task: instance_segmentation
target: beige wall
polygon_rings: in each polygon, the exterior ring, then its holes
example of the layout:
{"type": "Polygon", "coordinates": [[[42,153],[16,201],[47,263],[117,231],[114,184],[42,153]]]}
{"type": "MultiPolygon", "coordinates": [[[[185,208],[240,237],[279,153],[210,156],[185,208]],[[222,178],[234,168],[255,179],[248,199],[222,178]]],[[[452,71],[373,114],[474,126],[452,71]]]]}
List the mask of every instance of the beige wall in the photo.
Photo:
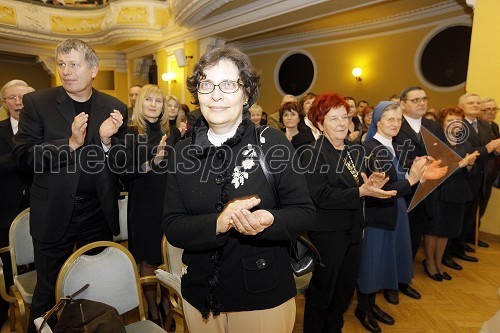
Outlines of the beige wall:
{"type": "MultiPolygon", "coordinates": [[[[469,68],[467,86],[467,91],[477,93],[484,97],[489,96],[500,102],[500,91],[499,87],[500,67],[500,34],[491,32],[498,32],[498,13],[500,13],[500,1],[496,0],[476,0],[476,5],[474,13],[474,21],[469,62],[469,68]]],[[[488,209],[482,220],[481,231],[496,235],[500,235],[500,190],[495,188],[494,189],[488,205],[488,209]]],[[[497,115],[497,122],[499,122],[499,116],[497,115]]]]}
{"type": "Polygon", "coordinates": [[[365,99],[375,106],[380,100],[387,99],[394,93],[399,93],[405,86],[418,85],[424,88],[431,99],[429,105],[439,107],[451,104],[456,104],[459,96],[465,92],[463,88],[456,89],[450,92],[440,92],[428,87],[418,79],[414,66],[414,62],[419,46],[423,39],[437,27],[437,25],[417,30],[377,37],[373,37],[317,46],[290,46],[288,50],[263,54],[252,55],[252,51],[249,51],[253,64],[262,72],[262,87],[259,102],[267,113],[272,113],[279,105],[282,96],[276,88],[274,79],[275,67],[282,56],[294,49],[303,50],[311,55],[316,65],[317,75],[312,87],[310,90],[316,93],[331,92],[337,92],[353,97],[358,100],[365,99]],[[357,82],[351,73],[353,67],[359,67],[363,69],[362,82],[357,82]]]}

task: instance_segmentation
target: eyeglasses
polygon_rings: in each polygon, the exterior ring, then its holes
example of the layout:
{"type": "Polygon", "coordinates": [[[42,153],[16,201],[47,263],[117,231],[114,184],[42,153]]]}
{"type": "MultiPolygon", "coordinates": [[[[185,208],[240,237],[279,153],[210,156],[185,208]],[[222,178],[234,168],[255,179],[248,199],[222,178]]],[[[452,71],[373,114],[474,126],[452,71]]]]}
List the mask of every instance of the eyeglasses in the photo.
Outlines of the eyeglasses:
{"type": "Polygon", "coordinates": [[[234,93],[239,89],[241,84],[239,81],[225,80],[217,84],[212,83],[214,82],[208,81],[203,81],[199,83],[198,84],[197,91],[202,94],[208,94],[213,92],[216,86],[224,93],[234,93]]]}
{"type": "Polygon", "coordinates": [[[500,109],[497,107],[493,107],[489,108],[485,108],[480,110],[484,112],[487,113],[495,113],[499,111],[500,109]]]}
{"type": "Polygon", "coordinates": [[[419,98],[409,99],[411,100],[407,99],[404,99],[404,101],[408,101],[415,105],[419,104],[420,102],[427,103],[429,99],[428,97],[421,97],[423,98],[419,98]]]}
{"type": "Polygon", "coordinates": [[[18,101],[22,102],[22,100],[23,96],[8,96],[3,98],[5,99],[3,100],[6,100],[10,102],[14,102],[18,101]]]}

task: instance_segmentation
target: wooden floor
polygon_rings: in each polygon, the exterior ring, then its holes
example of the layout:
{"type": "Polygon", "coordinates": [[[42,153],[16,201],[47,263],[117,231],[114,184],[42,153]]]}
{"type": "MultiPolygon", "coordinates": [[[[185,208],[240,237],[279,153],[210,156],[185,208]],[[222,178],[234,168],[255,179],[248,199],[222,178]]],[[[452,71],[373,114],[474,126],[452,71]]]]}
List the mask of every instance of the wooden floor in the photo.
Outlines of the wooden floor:
{"type": "MultiPolygon", "coordinates": [[[[414,268],[415,274],[412,284],[422,295],[422,299],[417,301],[400,294],[400,305],[393,305],[386,302],[380,293],[377,297],[377,304],[394,317],[396,321],[395,325],[391,326],[380,324],[384,333],[477,333],[485,321],[492,317],[500,308],[500,300],[498,294],[500,286],[500,244],[490,242],[490,248],[484,249],[480,247],[476,255],[480,260],[477,264],[457,260],[465,269],[461,271],[447,270],[454,279],[450,281],[436,282],[425,276],[421,262],[423,258],[422,252],[418,253],[414,268]]],[[[345,316],[344,333],[361,333],[366,332],[354,316],[353,312],[356,305],[355,297],[345,316]]],[[[294,333],[302,333],[304,300],[303,296],[297,296],[297,315],[294,333]]],[[[9,333],[9,326],[7,322],[2,328],[0,333],[9,333]]],[[[176,332],[182,332],[182,325],[178,325],[176,332]]]]}
{"type": "MultiPolygon", "coordinates": [[[[416,300],[400,294],[400,302],[397,306],[386,302],[382,294],[378,294],[376,304],[395,318],[396,323],[392,326],[379,323],[383,333],[477,333],[485,321],[491,318],[500,308],[499,290],[500,286],[500,244],[490,242],[490,247],[485,249],[480,248],[475,255],[479,258],[479,263],[472,263],[456,260],[465,268],[461,271],[450,269],[446,271],[454,278],[450,281],[436,282],[425,275],[422,264],[423,252],[418,252],[414,267],[414,278],[411,285],[422,294],[422,299],[416,300]]],[[[344,317],[345,321],[343,332],[348,333],[360,333],[367,332],[361,325],[354,315],[354,309],[357,303],[355,296],[349,308],[344,317]]],[[[301,333],[303,326],[303,316],[304,298],[299,296],[297,300],[297,315],[294,333],[301,333]]]]}

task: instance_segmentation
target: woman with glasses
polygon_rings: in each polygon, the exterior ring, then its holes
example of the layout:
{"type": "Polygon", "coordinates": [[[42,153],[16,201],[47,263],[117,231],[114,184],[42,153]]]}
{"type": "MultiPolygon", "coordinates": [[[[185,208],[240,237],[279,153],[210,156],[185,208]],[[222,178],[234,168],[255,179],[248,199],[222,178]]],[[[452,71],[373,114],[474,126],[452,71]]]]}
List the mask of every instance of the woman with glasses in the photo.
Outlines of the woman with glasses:
{"type": "Polygon", "coordinates": [[[193,333],[228,332],[292,332],[295,318],[295,301],[296,287],[289,259],[289,242],[312,227],[315,211],[308,193],[304,177],[296,171],[297,161],[294,148],[281,132],[268,127],[256,133],[255,126],[250,120],[248,109],[257,100],[259,91],[259,76],[246,55],[233,47],[225,46],[208,52],[199,59],[186,83],[195,103],[199,106],[202,116],[193,129],[192,137],[177,144],[169,164],[171,173],[168,178],[164,211],[164,233],[171,244],[184,250],[182,260],[182,284],[183,308],[189,331],[193,333]],[[272,188],[262,169],[263,164],[268,170],[267,174],[276,185],[272,188]],[[266,162],[258,161],[261,156],[266,162]]]}
{"type": "Polygon", "coordinates": [[[363,239],[361,259],[358,280],[358,304],[354,313],[365,329],[371,332],[382,332],[377,321],[390,325],[394,324],[394,319],[375,304],[376,292],[384,289],[397,290],[399,283],[409,284],[413,276],[413,264],[409,223],[406,204],[404,196],[412,194],[412,186],[418,183],[423,174],[427,159],[420,157],[415,159],[410,168],[406,177],[398,161],[392,139],[399,133],[403,119],[403,114],[399,105],[389,101],[382,101],[374,108],[372,121],[367,133],[365,142],[367,170],[370,174],[374,172],[383,172],[388,177],[388,181],[382,189],[397,192],[396,196],[384,199],[376,198],[367,198],[365,202],[366,226],[363,239]]]}

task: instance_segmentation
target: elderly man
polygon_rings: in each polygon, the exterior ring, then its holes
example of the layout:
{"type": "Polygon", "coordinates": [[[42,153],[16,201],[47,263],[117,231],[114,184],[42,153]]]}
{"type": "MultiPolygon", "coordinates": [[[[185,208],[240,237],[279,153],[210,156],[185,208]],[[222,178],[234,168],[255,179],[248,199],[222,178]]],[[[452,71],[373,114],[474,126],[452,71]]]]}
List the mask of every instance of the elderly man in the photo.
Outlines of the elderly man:
{"type": "MultiPolygon", "coordinates": [[[[459,106],[464,109],[465,119],[464,123],[467,129],[468,134],[467,139],[471,144],[474,150],[478,150],[480,154],[476,161],[475,165],[477,171],[473,177],[468,179],[469,186],[473,196],[473,200],[466,204],[463,221],[461,236],[453,241],[452,254],[461,259],[474,262],[479,260],[474,257],[466,255],[464,251],[472,252],[473,250],[466,242],[473,242],[475,234],[476,213],[482,201],[485,200],[485,193],[486,187],[485,182],[488,171],[488,166],[493,159],[500,146],[500,139],[494,139],[491,124],[481,119],[480,120],[482,103],[480,96],[474,93],[466,93],[459,98],[459,106]]],[[[484,247],[489,245],[484,242],[479,240],[478,245],[484,247]]],[[[491,102],[487,107],[491,107],[491,102]]]]}
{"type": "Polygon", "coordinates": [[[118,210],[118,189],[116,176],[110,171],[107,153],[111,146],[124,139],[126,130],[127,108],[125,104],[113,97],[93,89],[92,83],[98,72],[98,58],[96,52],[82,40],[68,39],[58,44],[55,54],[57,70],[62,83],[61,87],[50,88],[24,95],[24,109],[21,114],[18,133],[14,137],[14,156],[18,165],[23,168],[35,171],[30,198],[31,211],[30,218],[30,229],[33,240],[35,264],[38,278],[32,301],[28,332],[35,333],[34,320],[55,305],[55,286],[58,273],[65,260],[71,255],[73,249],[95,241],[110,240],[119,233],[118,210]]]}
{"type": "MultiPolygon", "coordinates": [[[[494,156],[490,156],[488,166],[488,170],[485,176],[485,188],[483,192],[484,194],[481,200],[480,205],[480,217],[484,216],[491,193],[493,183],[497,175],[499,170],[500,162],[500,158],[497,150],[494,156]]],[[[488,123],[491,127],[492,134],[494,139],[500,138],[499,125],[495,121],[496,116],[499,110],[496,101],[492,98],[482,98],[481,112],[481,118],[488,123]]]]}
{"type": "MultiPolygon", "coordinates": [[[[29,191],[33,176],[31,172],[23,172],[17,168],[12,157],[13,144],[12,139],[18,130],[19,117],[23,106],[22,98],[25,94],[35,90],[24,81],[20,80],[11,80],[2,87],[0,93],[3,103],[8,115],[7,119],[0,121],[0,185],[0,227],[0,247],[8,246],[9,242],[8,236],[10,226],[15,217],[23,210],[29,206],[29,191]]],[[[7,288],[13,283],[12,278],[10,254],[5,253],[0,256],[3,262],[7,288]]],[[[9,305],[6,301],[0,298],[0,327],[5,320],[6,322],[9,305]]]]}

